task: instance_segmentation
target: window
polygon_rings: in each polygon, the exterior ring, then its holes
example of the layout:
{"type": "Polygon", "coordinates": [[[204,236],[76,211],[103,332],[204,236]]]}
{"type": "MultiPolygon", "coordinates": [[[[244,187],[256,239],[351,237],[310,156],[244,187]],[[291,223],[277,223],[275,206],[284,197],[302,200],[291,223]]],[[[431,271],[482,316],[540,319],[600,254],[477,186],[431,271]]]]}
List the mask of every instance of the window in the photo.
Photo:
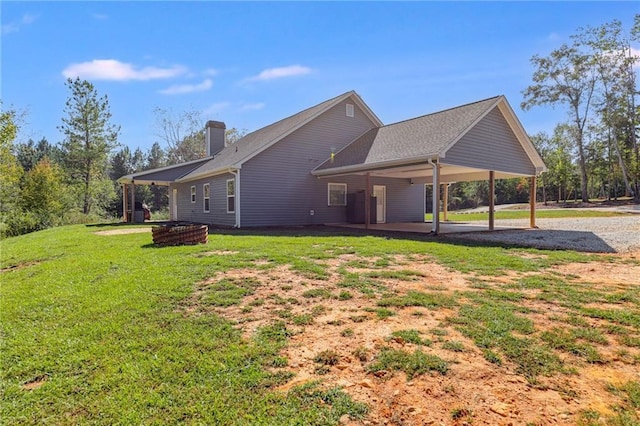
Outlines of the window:
{"type": "Polygon", "coordinates": [[[196,203],[196,186],[191,186],[191,203],[196,203]]]}
{"type": "Polygon", "coordinates": [[[206,213],[210,212],[210,185],[209,183],[205,183],[204,185],[203,183],[203,200],[204,212],[206,213]]]}
{"type": "Polygon", "coordinates": [[[235,211],[235,180],[233,179],[229,179],[226,181],[227,195],[227,213],[234,213],[235,211]]]}
{"type": "Polygon", "coordinates": [[[343,183],[328,183],[328,206],[346,206],[346,202],[347,184],[343,183]]]}
{"type": "Polygon", "coordinates": [[[346,104],[346,116],[349,117],[354,117],[354,105],[352,104],[346,104]]]}

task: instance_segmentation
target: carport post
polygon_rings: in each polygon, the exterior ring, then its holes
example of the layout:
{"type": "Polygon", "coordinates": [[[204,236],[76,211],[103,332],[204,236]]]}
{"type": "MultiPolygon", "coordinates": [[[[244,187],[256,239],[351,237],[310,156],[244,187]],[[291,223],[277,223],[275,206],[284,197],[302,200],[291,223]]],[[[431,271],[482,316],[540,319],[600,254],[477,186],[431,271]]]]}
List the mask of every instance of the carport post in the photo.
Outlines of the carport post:
{"type": "Polygon", "coordinates": [[[440,208],[439,210],[440,198],[440,187],[439,164],[429,159],[429,163],[432,164],[433,168],[432,190],[433,194],[432,199],[433,202],[432,207],[432,232],[437,235],[439,232],[439,216],[440,208]]]}
{"type": "Polygon", "coordinates": [[[365,194],[365,229],[369,229],[370,223],[370,199],[371,195],[370,180],[370,173],[366,173],[365,194]]]}
{"type": "Polygon", "coordinates": [[[537,192],[536,187],[536,176],[531,176],[530,181],[530,225],[531,228],[536,228],[536,196],[537,192]]]}
{"type": "Polygon", "coordinates": [[[445,183],[446,184],[443,184],[443,221],[447,221],[448,220],[447,216],[448,212],[448,196],[449,184],[445,183]]]}
{"type": "Polygon", "coordinates": [[[133,181],[133,179],[130,188],[131,193],[130,196],[131,203],[130,205],[131,213],[131,217],[130,219],[131,223],[135,223],[135,185],[133,181]]]}
{"type": "Polygon", "coordinates": [[[490,170],[489,175],[489,229],[490,231],[494,230],[495,208],[495,172],[490,170]]]}
{"type": "Polygon", "coordinates": [[[126,184],[122,184],[123,198],[122,203],[123,201],[123,220],[124,222],[128,222],[127,213],[128,208],[127,203],[127,184],[125,183],[126,184]]]}

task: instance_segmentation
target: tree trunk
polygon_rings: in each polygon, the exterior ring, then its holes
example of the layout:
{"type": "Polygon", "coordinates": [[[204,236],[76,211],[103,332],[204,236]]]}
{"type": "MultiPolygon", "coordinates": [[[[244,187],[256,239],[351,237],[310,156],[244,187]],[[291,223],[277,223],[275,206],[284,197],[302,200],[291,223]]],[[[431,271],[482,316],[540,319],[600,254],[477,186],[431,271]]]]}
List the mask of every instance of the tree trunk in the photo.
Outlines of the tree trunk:
{"type": "Polygon", "coordinates": [[[582,139],[582,131],[580,130],[580,138],[578,142],[579,162],[581,182],[581,193],[582,201],[586,203],[589,201],[588,194],[588,186],[587,188],[588,181],[588,177],[586,168],[586,164],[582,139]]]}

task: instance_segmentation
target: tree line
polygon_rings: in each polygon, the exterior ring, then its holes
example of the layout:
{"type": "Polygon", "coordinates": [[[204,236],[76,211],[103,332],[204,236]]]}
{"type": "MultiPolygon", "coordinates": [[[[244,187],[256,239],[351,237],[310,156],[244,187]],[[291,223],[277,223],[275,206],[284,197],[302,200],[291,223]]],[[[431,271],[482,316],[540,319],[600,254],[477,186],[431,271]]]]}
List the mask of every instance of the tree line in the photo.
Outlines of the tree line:
{"type": "MultiPolygon", "coordinates": [[[[53,145],[45,138],[38,140],[16,141],[22,120],[21,114],[12,109],[2,110],[0,117],[0,174],[3,178],[0,183],[0,237],[14,236],[59,225],[91,222],[122,217],[122,188],[115,180],[125,175],[205,157],[205,138],[203,121],[196,111],[188,111],[177,115],[168,110],[156,109],[158,137],[165,146],[156,141],[149,150],[131,149],[118,143],[120,127],[113,124],[107,95],[100,96],[92,83],[78,78],[65,83],[69,92],[59,130],[63,136],[62,142],[53,145]]],[[[167,187],[158,186],[136,186],[136,200],[149,206],[158,217],[165,217],[168,205],[167,187]]],[[[232,144],[247,132],[233,128],[227,131],[227,141],[232,144]]]]}
{"type": "MultiPolygon", "coordinates": [[[[205,157],[204,122],[197,111],[174,112],[156,107],[156,141],[149,150],[131,149],[118,143],[120,127],[113,124],[107,96],[100,96],[92,83],[78,78],[65,81],[69,94],[59,128],[64,139],[55,145],[45,139],[16,141],[22,120],[17,110],[3,109],[0,113],[0,237],[17,235],[53,226],[122,217],[122,188],[115,180],[125,175],[205,157]]],[[[640,202],[639,108],[637,101],[636,67],[639,63],[630,43],[640,41],[640,14],[636,14],[632,28],[627,33],[617,19],[596,27],[579,28],[569,44],[563,44],[546,56],[534,55],[531,60],[534,67],[531,84],[523,92],[523,110],[544,106],[565,108],[566,119],[556,125],[552,135],[540,133],[529,136],[549,169],[539,177],[538,199],[561,201],[596,198],[613,199],[627,195],[640,202]]],[[[450,209],[473,207],[488,203],[489,189],[486,181],[456,183],[450,186],[450,209]]],[[[529,184],[527,179],[517,178],[496,181],[496,203],[528,202],[529,184]]],[[[160,217],[166,216],[168,201],[167,188],[158,186],[136,186],[136,200],[146,204],[160,217]]],[[[227,142],[234,143],[247,132],[233,128],[227,131],[227,142]]]]}

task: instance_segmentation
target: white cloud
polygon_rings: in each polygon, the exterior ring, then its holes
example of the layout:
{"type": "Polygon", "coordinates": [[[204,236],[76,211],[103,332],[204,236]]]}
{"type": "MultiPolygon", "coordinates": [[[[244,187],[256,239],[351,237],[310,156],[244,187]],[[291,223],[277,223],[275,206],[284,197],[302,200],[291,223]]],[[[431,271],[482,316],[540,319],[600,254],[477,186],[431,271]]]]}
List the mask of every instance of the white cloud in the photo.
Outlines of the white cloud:
{"type": "Polygon", "coordinates": [[[290,65],[292,66],[273,68],[265,69],[259,74],[246,80],[250,81],[267,81],[275,79],[304,75],[311,73],[311,68],[299,65],[290,65]]]}
{"type": "Polygon", "coordinates": [[[162,79],[175,77],[186,73],[187,69],[182,66],[175,66],[167,68],[149,67],[140,68],[128,63],[124,63],[117,60],[109,59],[97,59],[89,62],[77,63],[71,64],[64,69],[62,73],[65,78],[73,78],[77,77],[96,80],[113,80],[118,81],[162,79]]]}
{"type": "Polygon", "coordinates": [[[5,24],[1,26],[1,34],[7,34],[19,31],[23,26],[32,24],[38,18],[34,15],[26,14],[19,20],[15,21],[5,24]]]}
{"type": "Polygon", "coordinates": [[[215,69],[211,68],[209,68],[203,71],[203,75],[213,77],[218,75],[219,73],[219,71],[215,69]]]}
{"type": "Polygon", "coordinates": [[[215,115],[229,108],[231,104],[228,102],[219,102],[211,105],[202,111],[202,115],[206,117],[214,116],[215,115]]]}
{"type": "Polygon", "coordinates": [[[554,32],[551,32],[547,37],[547,41],[555,42],[561,39],[561,37],[558,33],[554,32]]]}
{"type": "Polygon", "coordinates": [[[260,110],[264,108],[266,104],[262,103],[251,103],[249,104],[244,104],[240,106],[240,111],[251,111],[260,110]]]}
{"type": "Polygon", "coordinates": [[[160,90],[159,93],[168,95],[183,94],[205,91],[209,90],[213,85],[212,79],[206,79],[201,83],[197,84],[193,84],[173,85],[166,89],[160,90]]]}

